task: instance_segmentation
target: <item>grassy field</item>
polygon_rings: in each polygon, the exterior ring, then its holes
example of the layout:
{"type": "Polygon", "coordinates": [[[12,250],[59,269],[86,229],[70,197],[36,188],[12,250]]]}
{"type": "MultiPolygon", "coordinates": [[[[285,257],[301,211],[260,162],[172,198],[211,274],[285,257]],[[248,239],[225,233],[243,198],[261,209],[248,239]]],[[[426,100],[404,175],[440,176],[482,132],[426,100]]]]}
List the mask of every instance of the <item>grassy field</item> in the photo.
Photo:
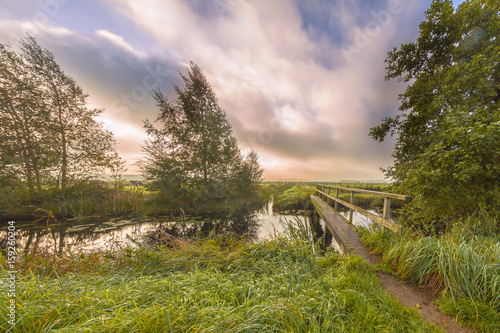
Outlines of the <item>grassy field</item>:
{"type": "MultiPolygon", "coordinates": [[[[171,238],[169,247],[129,249],[89,255],[68,254],[57,258],[40,254],[23,256],[19,266],[20,272],[17,278],[17,324],[11,328],[6,319],[8,300],[3,292],[0,301],[0,330],[12,332],[331,332],[440,332],[437,328],[423,321],[415,310],[404,308],[384,290],[375,274],[375,270],[359,257],[343,257],[335,252],[327,252],[324,257],[318,256],[316,247],[308,241],[307,233],[289,223],[286,233],[271,241],[255,244],[250,244],[234,238],[218,238],[211,240],[201,240],[195,245],[171,238]]],[[[1,256],[2,278],[6,276],[6,258],[1,256]]]]}
{"type": "Polygon", "coordinates": [[[316,193],[316,186],[312,184],[302,183],[292,185],[294,186],[280,193],[277,193],[274,197],[274,208],[279,211],[290,210],[296,210],[300,209],[304,210],[308,209],[310,210],[314,208],[310,200],[310,195],[316,193]]]}
{"type": "Polygon", "coordinates": [[[363,240],[366,244],[383,256],[385,264],[391,267],[395,275],[402,279],[440,292],[442,296],[438,301],[443,312],[455,316],[461,323],[472,327],[480,332],[500,332],[500,225],[497,221],[486,216],[475,216],[455,225],[453,229],[439,237],[430,236],[426,237],[419,233],[406,233],[401,237],[391,233],[384,233],[380,230],[373,232],[362,230],[363,240]]]}
{"type": "Polygon", "coordinates": [[[354,188],[366,190],[379,191],[387,191],[391,188],[391,184],[386,182],[377,183],[373,182],[363,182],[359,181],[361,182],[349,182],[327,183],[322,183],[328,185],[345,187],[350,188],[354,188]]]}

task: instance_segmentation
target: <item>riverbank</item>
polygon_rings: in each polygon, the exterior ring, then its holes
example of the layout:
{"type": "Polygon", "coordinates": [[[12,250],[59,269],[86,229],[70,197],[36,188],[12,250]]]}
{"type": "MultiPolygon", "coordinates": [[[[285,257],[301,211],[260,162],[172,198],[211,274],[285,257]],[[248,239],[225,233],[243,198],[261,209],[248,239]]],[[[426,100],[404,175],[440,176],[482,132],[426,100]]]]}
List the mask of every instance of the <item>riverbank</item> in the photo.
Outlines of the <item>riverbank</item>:
{"type": "Polygon", "coordinates": [[[14,220],[32,220],[71,219],[82,220],[88,216],[109,217],[126,217],[131,218],[142,217],[179,216],[187,214],[197,215],[208,214],[229,214],[242,209],[256,209],[261,207],[273,198],[276,203],[275,208],[281,210],[303,210],[311,208],[307,193],[313,191],[313,185],[282,182],[268,182],[260,184],[258,191],[252,195],[232,198],[224,201],[208,200],[201,198],[179,197],[174,199],[166,196],[159,192],[151,192],[144,186],[122,186],[115,188],[99,184],[83,184],[67,190],[54,193],[47,191],[33,193],[20,190],[0,197],[0,216],[3,221],[14,220]]]}
{"type": "MultiPolygon", "coordinates": [[[[357,256],[344,257],[332,251],[321,257],[317,248],[309,242],[300,228],[289,225],[283,234],[273,240],[252,244],[233,237],[220,237],[189,244],[179,239],[172,239],[169,246],[158,248],[144,247],[83,255],[68,253],[57,257],[40,254],[26,254],[21,257],[17,268],[20,272],[16,281],[18,290],[16,316],[22,318],[10,332],[18,332],[52,330],[79,331],[86,330],[95,332],[188,331],[212,332],[219,331],[330,332],[356,332],[369,330],[397,332],[441,332],[438,328],[422,320],[416,311],[403,307],[383,289],[374,269],[357,256]]],[[[0,257],[2,266],[2,279],[8,269],[5,257],[0,257]]],[[[6,318],[6,301],[2,300],[2,317],[6,318]]],[[[0,327],[3,332],[10,328],[5,319],[0,327]]]]}

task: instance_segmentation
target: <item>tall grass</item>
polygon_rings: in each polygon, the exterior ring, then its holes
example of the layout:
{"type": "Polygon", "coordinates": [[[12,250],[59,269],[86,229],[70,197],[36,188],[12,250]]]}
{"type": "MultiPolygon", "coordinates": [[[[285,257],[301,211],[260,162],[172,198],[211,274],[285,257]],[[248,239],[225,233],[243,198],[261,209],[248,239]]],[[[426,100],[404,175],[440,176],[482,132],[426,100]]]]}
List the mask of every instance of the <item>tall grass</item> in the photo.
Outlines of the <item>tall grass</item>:
{"type": "Polygon", "coordinates": [[[454,300],[458,297],[466,297],[476,301],[488,303],[500,309],[500,243],[493,243],[467,239],[460,237],[445,237],[438,239],[427,237],[423,237],[414,241],[400,242],[387,252],[386,259],[395,268],[398,275],[406,280],[438,289],[444,289],[454,300]]]}
{"type": "Polygon", "coordinates": [[[498,234],[498,222],[491,218],[477,217],[470,218],[455,226],[450,232],[440,237],[427,237],[417,234],[410,234],[400,238],[380,231],[372,233],[363,232],[363,239],[365,243],[375,248],[379,253],[383,253],[385,262],[391,265],[396,275],[405,280],[443,292],[444,297],[442,301],[443,309],[457,316],[467,323],[482,331],[493,332],[500,330],[500,244],[498,234]],[[473,317],[470,313],[475,308],[475,319],[471,321],[473,317]],[[474,308],[463,308],[466,304],[474,308]]]}
{"type": "MultiPolygon", "coordinates": [[[[21,273],[18,277],[17,316],[22,319],[9,332],[297,332],[430,332],[439,330],[421,319],[415,311],[403,308],[393,297],[386,293],[370,266],[358,256],[346,258],[330,251],[323,257],[316,257],[306,229],[289,223],[287,233],[271,241],[253,244],[230,238],[187,243],[179,239],[169,247],[126,249],[112,253],[100,253],[84,256],[71,253],[57,260],[36,256],[22,258],[21,273]]],[[[7,303],[3,293],[0,308],[0,316],[5,319],[7,303]]],[[[6,331],[10,328],[6,320],[1,320],[0,331],[6,331]]],[[[0,260],[5,268],[5,256],[0,260]]]]}
{"type": "Polygon", "coordinates": [[[8,193],[0,192],[0,214],[10,219],[35,219],[41,216],[40,212],[44,212],[43,217],[49,214],[58,217],[82,218],[86,216],[98,214],[101,215],[112,215],[116,216],[136,213],[144,209],[144,204],[146,198],[143,189],[122,186],[116,189],[94,184],[80,183],[66,190],[53,191],[46,189],[37,192],[26,194],[24,189],[20,188],[8,193]]]}

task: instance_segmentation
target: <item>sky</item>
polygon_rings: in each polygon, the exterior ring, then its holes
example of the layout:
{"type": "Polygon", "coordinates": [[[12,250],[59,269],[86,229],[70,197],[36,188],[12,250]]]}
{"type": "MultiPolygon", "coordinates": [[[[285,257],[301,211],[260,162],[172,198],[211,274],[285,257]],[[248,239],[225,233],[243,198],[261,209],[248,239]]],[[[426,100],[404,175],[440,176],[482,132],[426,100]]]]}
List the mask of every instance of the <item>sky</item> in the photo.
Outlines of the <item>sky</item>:
{"type": "Polygon", "coordinates": [[[73,77],[89,95],[89,105],[105,109],[101,120],[114,134],[118,144],[117,150],[128,163],[128,173],[139,173],[133,162],[141,153],[140,144],[145,137],[143,119],[155,120],[158,112],[151,94],[152,89],[160,89],[172,100],[176,100],[172,84],[181,84],[179,72],[185,73],[191,61],[198,65],[206,76],[226,113],[243,154],[253,149],[257,152],[267,180],[337,181],[342,180],[383,180],[384,175],[380,168],[391,166],[395,137],[379,143],[369,137],[370,128],[379,124],[383,118],[397,115],[399,106],[398,95],[405,90],[404,84],[395,80],[385,81],[385,59],[388,51],[404,43],[415,41],[418,35],[418,27],[431,0],[140,0],[36,0],[18,1],[0,0],[0,43],[18,47],[18,40],[30,33],[41,46],[50,50],[66,73],[73,77]]]}

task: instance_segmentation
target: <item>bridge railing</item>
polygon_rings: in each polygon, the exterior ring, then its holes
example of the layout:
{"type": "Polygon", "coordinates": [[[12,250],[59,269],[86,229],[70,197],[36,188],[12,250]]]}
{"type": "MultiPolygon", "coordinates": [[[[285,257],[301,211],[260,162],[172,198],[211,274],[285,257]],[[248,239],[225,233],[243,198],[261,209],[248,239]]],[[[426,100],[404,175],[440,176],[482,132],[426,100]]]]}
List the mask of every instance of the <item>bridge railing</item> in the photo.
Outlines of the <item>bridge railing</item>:
{"type": "Polygon", "coordinates": [[[369,218],[383,226],[401,235],[402,229],[401,225],[397,224],[390,220],[391,216],[391,199],[402,200],[408,202],[412,201],[412,196],[366,190],[321,184],[317,184],[316,187],[320,197],[330,205],[332,201],[335,202],[334,207],[337,212],[339,203],[350,209],[349,210],[349,222],[352,223],[353,213],[355,211],[369,218]],[[379,216],[359,207],[354,204],[354,197],[355,193],[369,194],[379,196],[384,198],[383,216],[379,216]],[[340,191],[346,192],[350,192],[350,203],[339,198],[340,191]],[[332,190],[336,191],[332,196],[332,190]]]}

